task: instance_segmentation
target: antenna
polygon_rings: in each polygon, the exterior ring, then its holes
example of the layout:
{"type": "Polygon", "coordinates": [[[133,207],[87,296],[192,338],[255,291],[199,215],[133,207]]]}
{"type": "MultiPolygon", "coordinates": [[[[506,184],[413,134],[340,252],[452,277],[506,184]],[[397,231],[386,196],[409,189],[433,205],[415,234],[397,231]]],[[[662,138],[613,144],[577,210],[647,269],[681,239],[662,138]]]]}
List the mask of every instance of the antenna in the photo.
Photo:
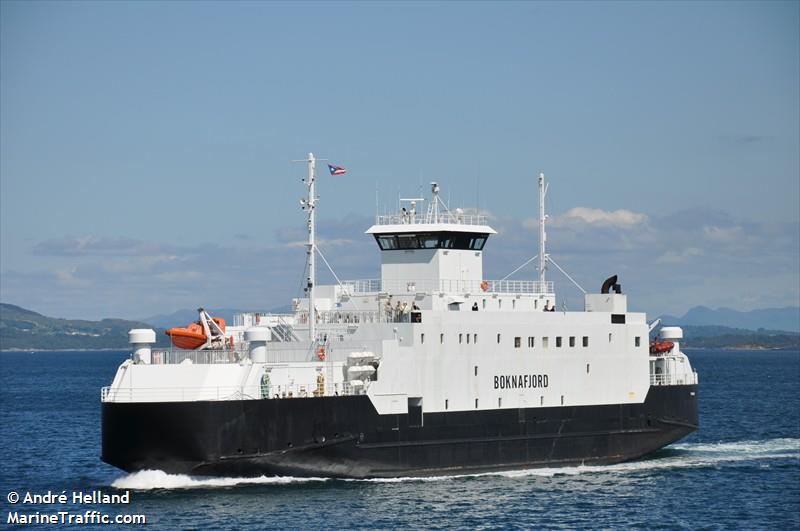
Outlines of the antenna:
{"type": "Polygon", "coordinates": [[[437,182],[430,182],[432,198],[431,203],[432,223],[439,223],[439,214],[438,210],[439,202],[439,196],[440,188],[437,182]]]}
{"type": "Polygon", "coordinates": [[[545,181],[544,173],[540,172],[538,180],[539,200],[539,255],[539,280],[541,284],[540,289],[544,289],[544,284],[546,280],[546,266],[548,258],[546,251],[546,234],[545,225],[547,217],[545,213],[545,199],[547,188],[545,181]]]}

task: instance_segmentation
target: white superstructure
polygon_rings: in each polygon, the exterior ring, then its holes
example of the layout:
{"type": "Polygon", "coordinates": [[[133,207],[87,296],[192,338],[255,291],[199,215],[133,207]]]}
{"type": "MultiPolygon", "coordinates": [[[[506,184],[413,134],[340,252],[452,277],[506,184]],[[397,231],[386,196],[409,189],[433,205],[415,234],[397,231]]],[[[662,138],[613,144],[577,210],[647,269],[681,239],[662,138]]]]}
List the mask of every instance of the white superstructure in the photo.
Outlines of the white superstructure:
{"type": "MultiPolygon", "coordinates": [[[[484,247],[494,232],[485,216],[450,209],[440,198],[439,184],[431,182],[431,196],[424,209],[422,198],[404,200],[398,213],[379,217],[366,233],[375,239],[381,254],[380,279],[342,280],[332,285],[315,286],[315,206],[315,156],[308,154],[308,197],[300,202],[308,212],[308,248],[309,272],[306,297],[294,300],[294,311],[285,315],[241,313],[225,331],[230,347],[223,350],[150,350],[152,336],[141,330],[131,331],[137,354],[120,367],[111,386],[102,390],[104,402],[159,402],[213,400],[282,400],[341,395],[367,395],[379,414],[409,413],[411,407],[420,413],[420,423],[426,412],[643,403],[651,385],[694,385],[698,378],[676,342],[671,350],[651,355],[646,314],[627,311],[627,300],[616,283],[605,293],[586,293],[583,311],[558,311],[552,282],[546,280],[547,264],[553,263],[546,252],[545,180],[539,175],[540,237],[537,280],[485,279],[483,269],[484,247]]],[[[681,337],[679,330],[664,329],[664,339],[681,337]]]]}

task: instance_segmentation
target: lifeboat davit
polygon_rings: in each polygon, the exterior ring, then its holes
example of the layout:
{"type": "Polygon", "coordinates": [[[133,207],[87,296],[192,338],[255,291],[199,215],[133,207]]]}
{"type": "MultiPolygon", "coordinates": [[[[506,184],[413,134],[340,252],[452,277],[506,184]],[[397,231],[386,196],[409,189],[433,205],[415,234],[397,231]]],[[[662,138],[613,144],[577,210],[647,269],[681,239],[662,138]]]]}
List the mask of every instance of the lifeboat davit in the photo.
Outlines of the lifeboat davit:
{"type": "MultiPolygon", "coordinates": [[[[192,350],[196,349],[202,346],[206,343],[208,339],[200,320],[185,327],[174,327],[165,332],[171,339],[174,346],[181,349],[192,350]]],[[[212,319],[224,333],[225,330],[225,321],[221,318],[214,318],[212,319]]]]}
{"type": "Polygon", "coordinates": [[[674,343],[670,341],[660,341],[659,339],[655,339],[650,346],[650,354],[661,354],[669,351],[674,348],[674,343]]]}

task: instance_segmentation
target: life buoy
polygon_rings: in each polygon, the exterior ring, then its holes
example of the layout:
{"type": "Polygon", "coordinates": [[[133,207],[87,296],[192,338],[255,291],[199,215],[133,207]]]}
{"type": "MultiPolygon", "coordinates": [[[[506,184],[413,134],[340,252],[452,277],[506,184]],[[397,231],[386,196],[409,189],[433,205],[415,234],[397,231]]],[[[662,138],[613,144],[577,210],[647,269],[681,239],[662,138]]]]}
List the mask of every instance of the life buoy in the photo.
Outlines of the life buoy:
{"type": "Polygon", "coordinates": [[[488,291],[489,287],[489,283],[485,280],[483,281],[482,281],[480,285],[481,289],[485,292],[488,291]]]}
{"type": "Polygon", "coordinates": [[[320,361],[324,361],[326,357],[326,350],[324,346],[322,346],[317,349],[317,356],[320,361]]]}
{"type": "Polygon", "coordinates": [[[230,336],[228,339],[228,343],[230,348],[233,349],[234,347],[234,336],[230,336]]]}

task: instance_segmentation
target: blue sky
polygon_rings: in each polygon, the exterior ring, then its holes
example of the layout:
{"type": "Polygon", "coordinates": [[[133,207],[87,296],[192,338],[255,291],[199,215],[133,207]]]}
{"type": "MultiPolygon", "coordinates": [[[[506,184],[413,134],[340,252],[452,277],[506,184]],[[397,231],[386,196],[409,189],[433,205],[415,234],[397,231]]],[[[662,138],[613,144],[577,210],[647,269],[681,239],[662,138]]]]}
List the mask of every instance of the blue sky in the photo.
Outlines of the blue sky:
{"type": "MultiPolygon", "coordinates": [[[[378,255],[364,232],[374,212],[376,186],[385,204],[418,191],[420,183],[439,180],[451,202],[488,210],[499,233],[487,246],[486,275],[498,279],[536,252],[535,175],[543,169],[552,185],[547,204],[554,221],[549,250],[586,288],[595,289],[607,274],[618,272],[636,310],[678,313],[698,304],[746,309],[798,304],[800,257],[800,5],[796,2],[445,3],[105,2],[1,2],[0,12],[0,300],[65,317],[141,317],[187,307],[273,308],[298,294],[303,264],[301,240],[305,220],[297,205],[304,167],[290,163],[310,150],[349,168],[346,177],[320,179],[321,246],[343,277],[376,277],[378,255]]],[[[562,294],[574,308],[580,305],[578,294],[566,285],[562,294]]]]}

